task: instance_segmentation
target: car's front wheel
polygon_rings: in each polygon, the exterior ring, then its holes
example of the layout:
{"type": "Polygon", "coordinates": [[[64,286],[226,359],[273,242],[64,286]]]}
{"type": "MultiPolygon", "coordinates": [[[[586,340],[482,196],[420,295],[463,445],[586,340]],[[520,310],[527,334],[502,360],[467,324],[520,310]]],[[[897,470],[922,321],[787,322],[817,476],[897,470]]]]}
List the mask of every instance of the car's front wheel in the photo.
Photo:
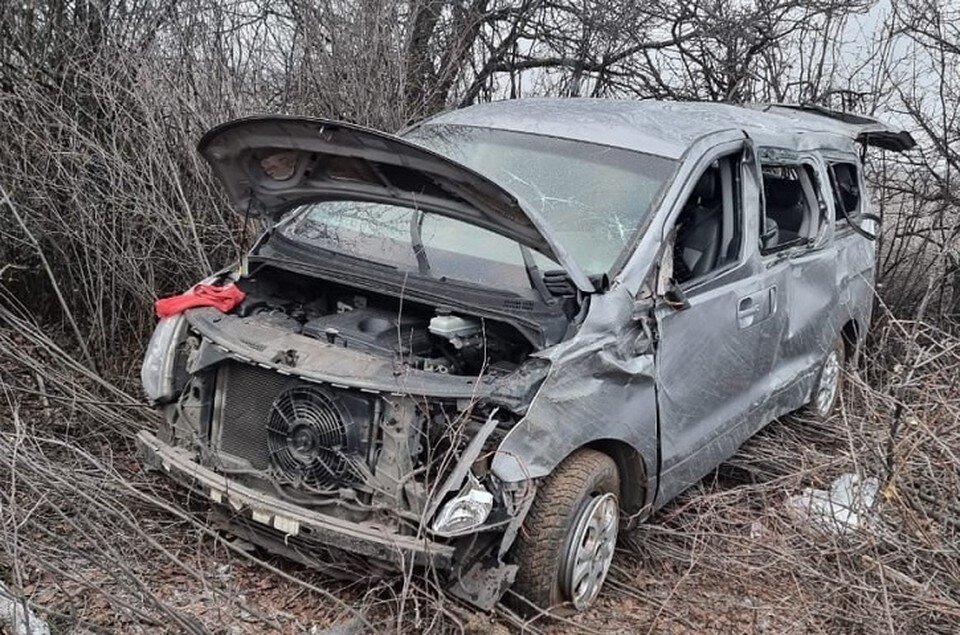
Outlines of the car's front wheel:
{"type": "Polygon", "coordinates": [[[542,482],[514,547],[513,558],[519,568],[512,592],[523,599],[513,603],[527,614],[532,610],[531,604],[542,609],[561,607],[578,611],[586,609],[596,598],[609,570],[617,540],[619,524],[619,475],[615,462],[608,456],[593,449],[581,449],[570,455],[542,482]]]}

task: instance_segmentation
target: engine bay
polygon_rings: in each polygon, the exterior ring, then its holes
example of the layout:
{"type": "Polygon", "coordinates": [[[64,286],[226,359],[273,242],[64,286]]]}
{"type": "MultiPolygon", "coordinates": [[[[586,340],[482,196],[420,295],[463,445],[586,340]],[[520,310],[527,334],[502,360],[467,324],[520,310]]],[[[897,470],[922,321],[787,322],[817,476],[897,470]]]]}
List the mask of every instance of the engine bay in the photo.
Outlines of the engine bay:
{"type": "Polygon", "coordinates": [[[282,329],[337,346],[390,358],[414,369],[445,374],[474,376],[484,373],[512,372],[533,350],[531,343],[509,325],[461,313],[444,306],[430,306],[333,283],[271,267],[265,266],[236,282],[247,296],[233,313],[246,320],[282,329]]]}

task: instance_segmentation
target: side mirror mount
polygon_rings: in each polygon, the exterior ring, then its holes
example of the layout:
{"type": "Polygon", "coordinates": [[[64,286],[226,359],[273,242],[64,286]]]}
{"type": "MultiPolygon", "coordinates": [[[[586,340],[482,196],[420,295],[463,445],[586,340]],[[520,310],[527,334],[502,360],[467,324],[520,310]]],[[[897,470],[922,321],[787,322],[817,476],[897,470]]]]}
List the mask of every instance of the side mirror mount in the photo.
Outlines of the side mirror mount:
{"type": "Polygon", "coordinates": [[[637,356],[652,353],[655,346],[655,323],[653,313],[655,306],[654,297],[649,293],[649,289],[645,289],[645,293],[633,302],[632,321],[639,328],[632,344],[632,354],[637,356]]]}
{"type": "Polygon", "coordinates": [[[690,308],[690,303],[682,289],[679,285],[671,281],[671,284],[661,296],[665,304],[673,310],[680,311],[690,308]]]}
{"type": "Polygon", "coordinates": [[[636,322],[645,320],[650,318],[655,305],[652,295],[646,295],[634,301],[631,319],[636,322]]]}
{"type": "Polygon", "coordinates": [[[656,284],[656,296],[662,299],[666,305],[675,310],[682,310],[689,308],[690,304],[674,278],[673,256],[674,252],[676,235],[676,227],[668,235],[659,257],[656,284]]]}

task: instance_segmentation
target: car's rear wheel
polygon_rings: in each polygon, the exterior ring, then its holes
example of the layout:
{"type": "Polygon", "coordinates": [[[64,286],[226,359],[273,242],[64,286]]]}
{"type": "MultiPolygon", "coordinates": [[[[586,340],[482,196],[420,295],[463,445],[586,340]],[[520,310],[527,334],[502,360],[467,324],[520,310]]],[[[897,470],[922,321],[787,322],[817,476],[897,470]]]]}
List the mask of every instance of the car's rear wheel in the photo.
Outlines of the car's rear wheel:
{"type": "Polygon", "coordinates": [[[619,524],[619,474],[615,463],[609,456],[591,449],[581,449],[569,456],[542,483],[514,547],[512,560],[520,566],[512,591],[521,598],[512,603],[527,614],[533,612],[533,605],[541,609],[558,608],[563,612],[585,610],[596,598],[609,570],[617,540],[619,524]]]}
{"type": "Polygon", "coordinates": [[[838,338],[834,345],[825,358],[821,365],[813,391],[811,395],[811,400],[805,409],[818,420],[825,420],[832,414],[836,406],[843,383],[843,368],[845,360],[845,346],[842,338],[838,338]]]}

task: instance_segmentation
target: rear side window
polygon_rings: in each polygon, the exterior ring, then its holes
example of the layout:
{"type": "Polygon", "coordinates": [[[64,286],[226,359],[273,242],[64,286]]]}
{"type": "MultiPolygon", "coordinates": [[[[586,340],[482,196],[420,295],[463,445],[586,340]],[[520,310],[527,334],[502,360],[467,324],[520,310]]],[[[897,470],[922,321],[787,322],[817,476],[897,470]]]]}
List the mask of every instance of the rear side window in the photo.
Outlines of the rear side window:
{"type": "Polygon", "coordinates": [[[836,224],[845,224],[850,219],[856,221],[862,213],[862,195],[859,183],[859,174],[856,165],[846,162],[836,162],[830,164],[828,169],[833,193],[834,205],[836,212],[836,224]]]}
{"type": "Polygon", "coordinates": [[[761,243],[763,252],[775,251],[794,246],[810,244],[815,240],[825,219],[826,203],[823,197],[820,181],[811,165],[804,163],[791,164],[762,164],[762,172],[765,208],[763,221],[761,225],[761,243]]]}

